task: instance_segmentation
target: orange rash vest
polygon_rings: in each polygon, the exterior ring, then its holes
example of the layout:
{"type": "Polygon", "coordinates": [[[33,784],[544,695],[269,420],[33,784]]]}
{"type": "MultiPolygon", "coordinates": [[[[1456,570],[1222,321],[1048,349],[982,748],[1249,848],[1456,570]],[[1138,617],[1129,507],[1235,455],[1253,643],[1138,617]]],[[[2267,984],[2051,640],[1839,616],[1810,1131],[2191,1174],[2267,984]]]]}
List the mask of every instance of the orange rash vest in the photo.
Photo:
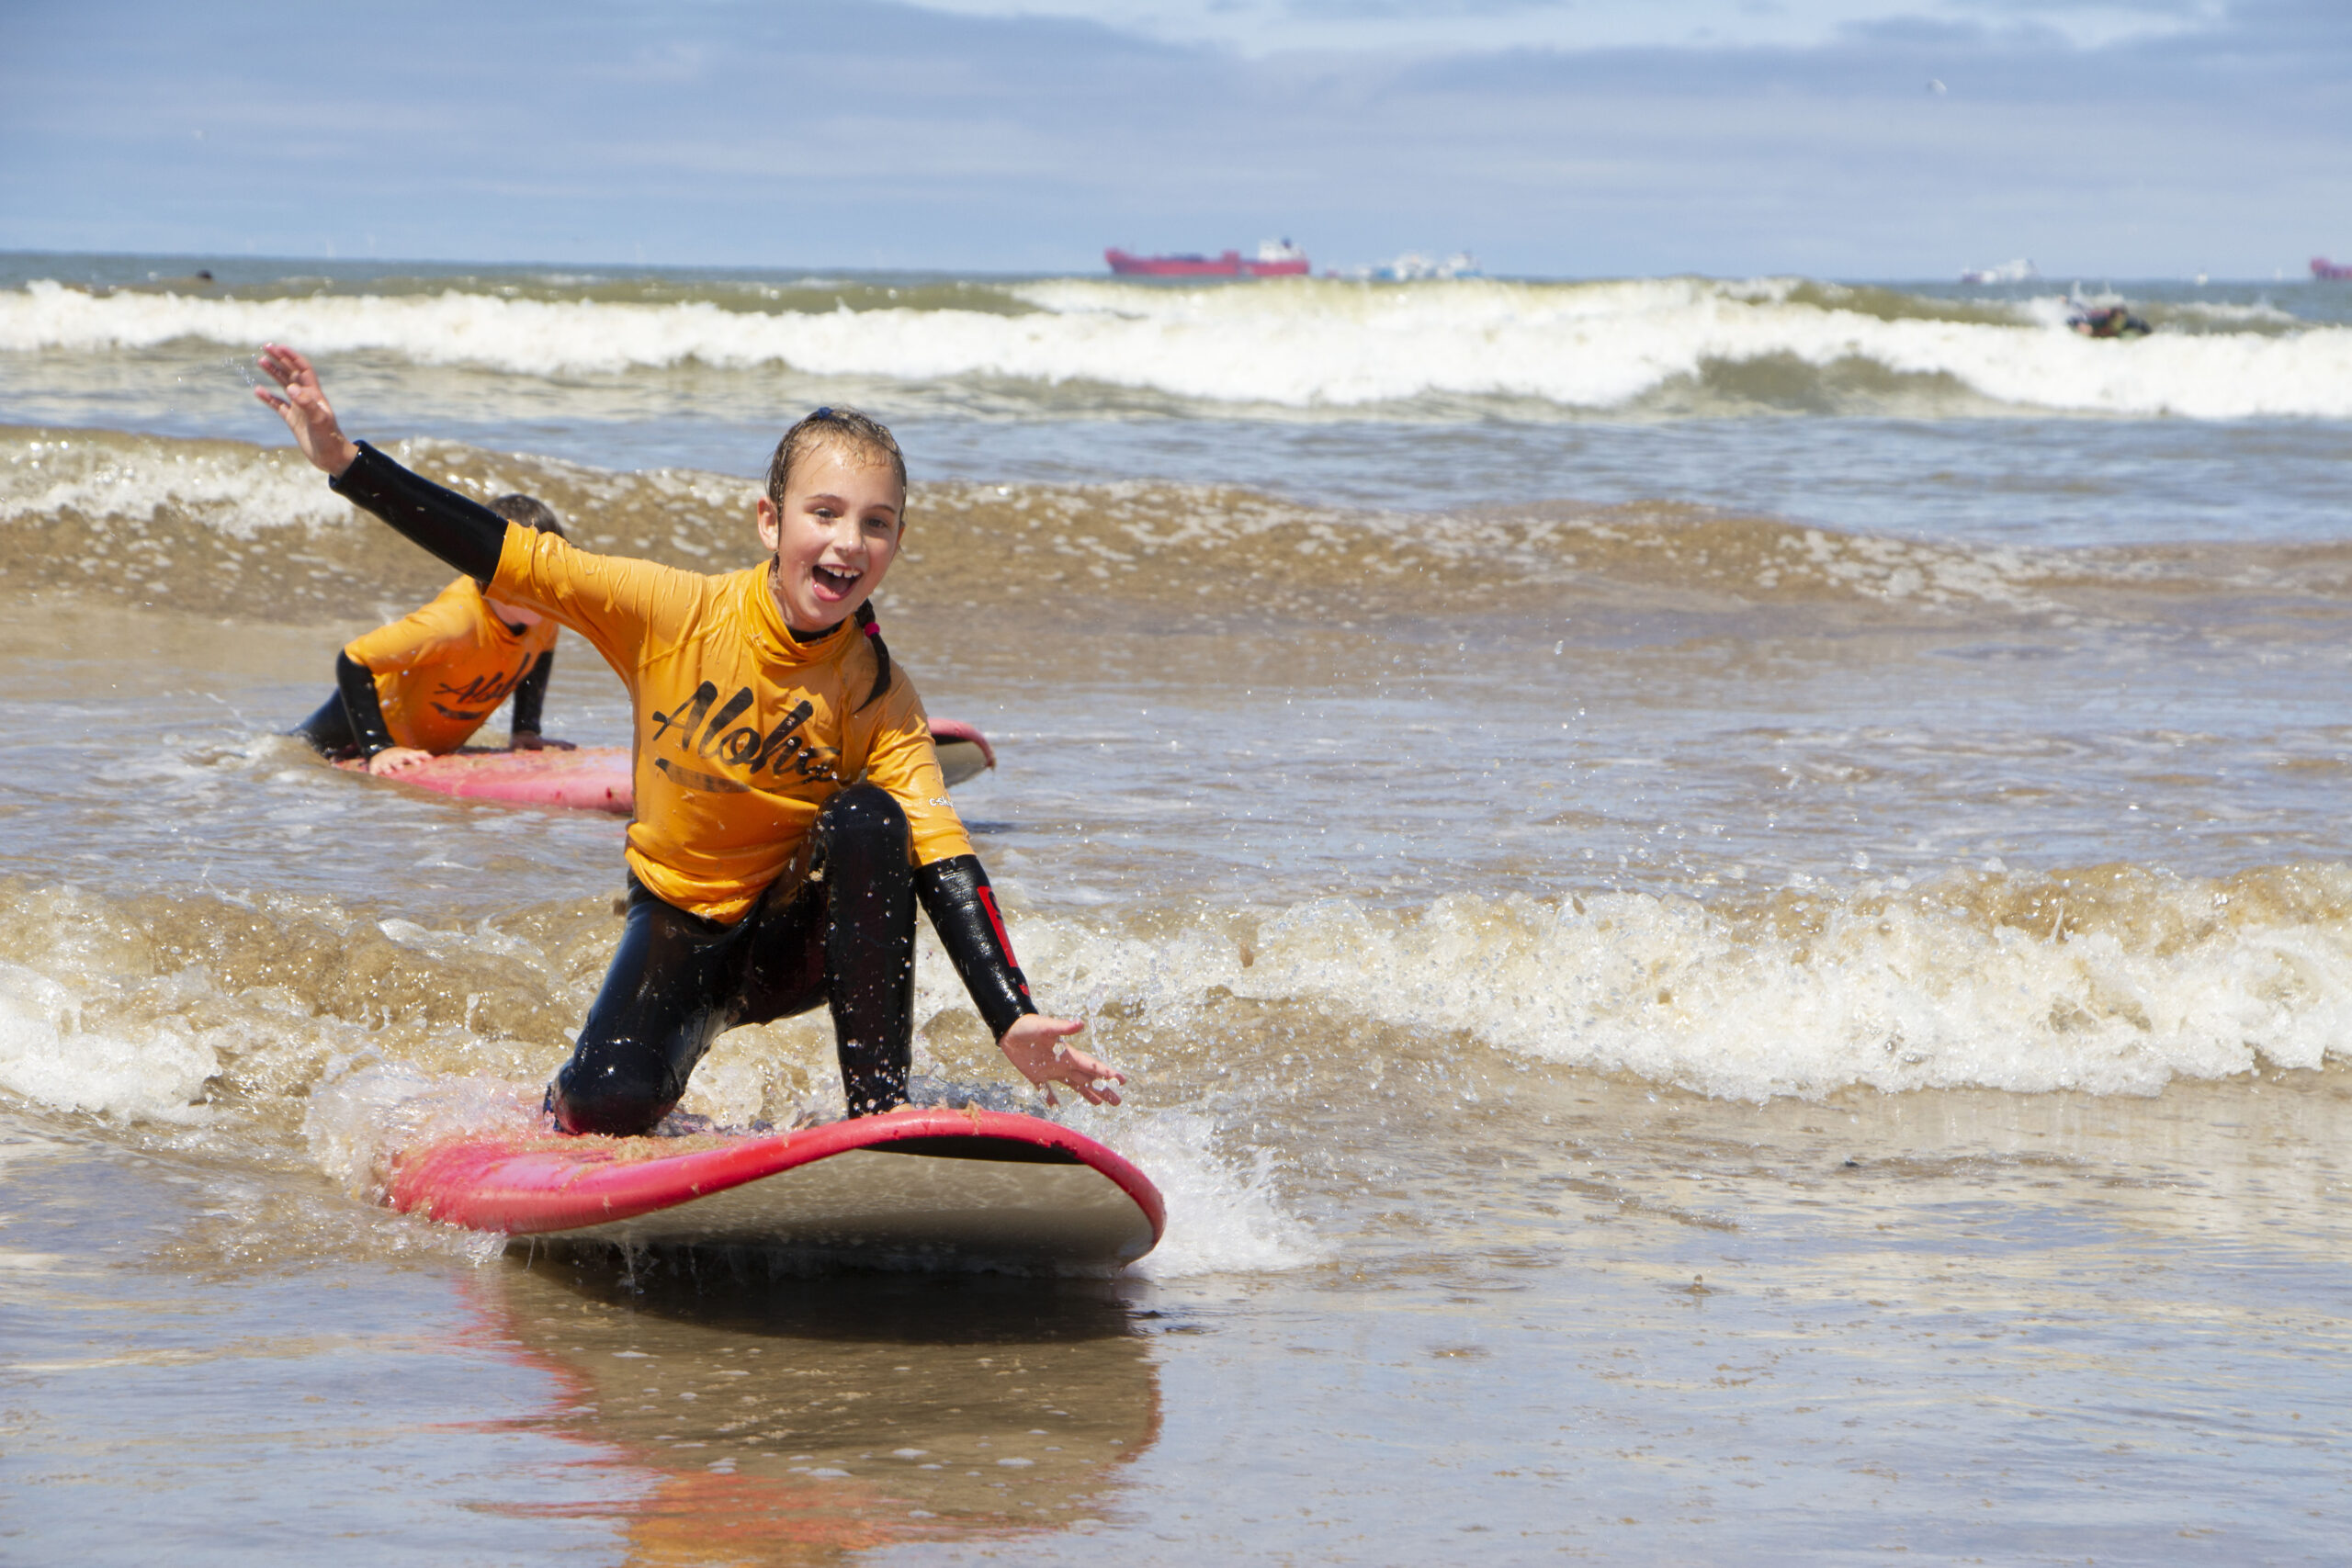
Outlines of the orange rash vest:
{"type": "Polygon", "coordinates": [[[917,865],[973,853],[967,834],[948,798],[921,701],[902,669],[881,697],[861,709],[879,668],[868,640],[851,620],[812,642],[791,637],[769,588],[766,565],[716,576],[583,551],[551,535],[509,526],[491,593],[538,610],[585,637],[621,677],[632,701],[635,818],[628,831],[626,860],[641,883],[665,903],[731,925],[789,865],[823,803],[846,784],[862,778],[890,793],[907,815],[917,865]]]}
{"type": "Polygon", "coordinates": [[[443,755],[462,746],[557,641],[558,626],[544,621],[517,635],[491,611],[482,592],[472,578],[460,577],[424,607],[347,644],[344,653],[371,672],[389,732],[398,745],[443,755]]]}

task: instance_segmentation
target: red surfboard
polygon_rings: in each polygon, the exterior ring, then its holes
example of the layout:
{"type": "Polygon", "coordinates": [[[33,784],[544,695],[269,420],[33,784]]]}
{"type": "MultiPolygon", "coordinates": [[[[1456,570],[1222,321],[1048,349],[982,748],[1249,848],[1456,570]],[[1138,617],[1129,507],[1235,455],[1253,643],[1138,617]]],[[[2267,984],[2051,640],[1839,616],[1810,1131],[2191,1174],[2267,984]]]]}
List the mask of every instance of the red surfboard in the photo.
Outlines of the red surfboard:
{"type": "MultiPolygon", "coordinates": [[[[633,810],[633,785],[628,750],[616,748],[588,748],[571,750],[506,751],[462,751],[436,757],[391,776],[399,782],[451,796],[492,800],[511,804],[603,811],[628,817],[633,810]]],[[[946,784],[958,785],[996,765],[992,747],[975,728],[951,720],[933,720],[930,727],[946,784]]]]}
{"type": "Polygon", "coordinates": [[[1165,1230],[1165,1204],[1150,1179],[1120,1155],[1069,1128],[1034,1117],[989,1111],[911,1108],[786,1133],[619,1138],[539,1133],[450,1139],[394,1156],[385,1200],[394,1210],[510,1235],[648,1245],[741,1245],[868,1265],[1107,1269],[1131,1262],[1155,1247],[1165,1230]]]}

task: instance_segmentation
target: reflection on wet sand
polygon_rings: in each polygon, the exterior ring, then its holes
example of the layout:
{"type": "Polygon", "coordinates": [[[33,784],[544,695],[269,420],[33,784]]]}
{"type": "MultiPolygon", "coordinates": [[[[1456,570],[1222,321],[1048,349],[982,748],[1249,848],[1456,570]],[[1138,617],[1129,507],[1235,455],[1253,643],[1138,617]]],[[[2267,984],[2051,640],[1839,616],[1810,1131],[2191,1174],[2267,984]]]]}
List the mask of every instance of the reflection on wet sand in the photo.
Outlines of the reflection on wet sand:
{"type": "Polygon", "coordinates": [[[612,1500],[593,1509],[621,1525],[632,1564],[834,1562],[846,1553],[908,1540],[1001,1537],[1063,1528],[1101,1517],[1126,1466],[1157,1441],[1160,1402],[1152,1354],[1119,1281],[893,1275],[779,1278],[739,1255],[520,1252],[469,1283],[483,1332],[556,1377],[563,1392],[546,1414],[518,1425],[582,1444],[613,1472],[612,1500]]]}

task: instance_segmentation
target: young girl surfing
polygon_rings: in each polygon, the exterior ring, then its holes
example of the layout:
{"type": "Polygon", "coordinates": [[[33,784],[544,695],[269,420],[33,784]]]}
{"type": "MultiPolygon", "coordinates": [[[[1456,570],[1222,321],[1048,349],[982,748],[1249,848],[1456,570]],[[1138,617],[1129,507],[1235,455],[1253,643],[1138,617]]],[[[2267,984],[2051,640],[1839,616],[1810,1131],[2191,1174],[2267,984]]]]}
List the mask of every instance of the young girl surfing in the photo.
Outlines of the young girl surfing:
{"type": "Polygon", "coordinates": [[[307,358],[273,344],[257,359],[285,395],[256,389],[336,491],[475,581],[493,598],[536,610],[584,636],[623,679],[633,705],[635,815],[627,834],[628,893],[625,931],[604,984],[548,1099],[565,1132],[633,1134],[650,1130],[682,1096],[693,1067],[719,1032],[831,1005],[850,1115],[883,1112],[905,1101],[911,1045],[914,911],[920,902],[1001,1051],[1030,1082],[1069,1087],[1090,1103],[1118,1103],[1123,1075],[1065,1043],[1083,1023],[1038,1014],[1014,960],[987,876],[947,796],[919,697],[892,662],[867,603],[894,559],[904,531],[905,463],[888,429],[856,412],[819,409],[780,440],[755,513],[766,562],[731,574],[707,575],[578,549],[559,536],[516,525],[345,435],[307,358]]]}

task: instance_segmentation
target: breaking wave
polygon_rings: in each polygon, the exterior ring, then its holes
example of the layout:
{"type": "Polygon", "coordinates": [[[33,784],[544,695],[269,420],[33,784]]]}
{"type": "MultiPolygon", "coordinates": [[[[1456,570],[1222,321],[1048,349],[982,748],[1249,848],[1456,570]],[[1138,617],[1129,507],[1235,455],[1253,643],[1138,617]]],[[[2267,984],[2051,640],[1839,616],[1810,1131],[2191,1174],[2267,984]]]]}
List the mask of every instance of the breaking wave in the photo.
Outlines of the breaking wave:
{"type": "Polygon", "coordinates": [[[1417,406],[1476,415],[1501,406],[1562,414],[2033,410],[2209,420],[2352,416],[2352,328],[2302,323],[2269,306],[2188,303],[2150,310],[2159,331],[2142,342],[2092,342],[2066,330],[2063,299],[1966,301],[1789,279],[1740,282],[1669,278],[1587,283],[1455,282],[1384,287],[1302,278],[1246,288],[1152,288],[1078,278],[899,292],[872,287],[761,291],[709,287],[698,298],[618,296],[611,289],[443,288],[435,291],[206,298],[165,291],[97,292],[44,280],[0,293],[0,354],[117,354],[190,340],[243,350],[274,338],[332,355],[368,351],[527,376],[561,377],[695,366],[904,382],[1119,388],[1215,407],[1347,411],[1417,406]]]}
{"type": "MultiPolygon", "coordinates": [[[[287,899],[254,904],[207,897],[114,901],[68,888],[0,886],[0,1102],[124,1126],[202,1127],[234,1149],[298,1156],[361,1201],[378,1198],[391,1151],[436,1137],[536,1125],[540,1095],[594,988],[618,923],[605,900],[538,908],[510,918],[430,928],[407,919],[369,918],[326,901],[287,899]]],[[[1169,1200],[1170,1235],[1145,1269],[1155,1277],[1293,1268],[1322,1255],[1282,1198],[1273,1156],[1212,1117],[1181,1105],[1091,1113],[1076,1105],[1050,1111],[1008,1081],[945,958],[927,934],[920,976],[917,1099],[1058,1115],[1147,1166],[1169,1200]]],[[[826,1013],[729,1034],[698,1067],[682,1111],[723,1126],[799,1124],[843,1113],[826,1013]]]]}
{"type": "Polygon", "coordinates": [[[2153,1093],[2173,1079],[2222,1078],[2262,1068],[2317,1068],[2352,1050],[2352,867],[2332,864],[2256,870],[2221,879],[2179,878],[2129,866],[1955,875],[1919,888],[1779,894],[1713,904],[1642,893],[1586,893],[1554,900],[1452,896],[1422,908],[1388,912],[1333,899],[1134,939],[1060,923],[1025,940],[1035,970],[1117,1003],[1135,1026],[1168,1035],[1227,1035],[1218,1020],[1235,998],[1329,1021],[1383,1023],[1442,1056],[1464,1035],[1499,1054],[1737,1099],[1975,1087],[2025,1092],[2153,1093]]]}
{"type": "MultiPolygon", "coordinates": [[[[1296,1268],[1324,1255],[1300,1209],[1301,1117],[1349,1146],[1376,1143],[1400,1093],[1436,1107],[1525,1084],[1527,1073],[1596,1074],[1732,1100],[1962,1089],[2147,1096],[2176,1081],[2330,1066],[2352,1050],[2352,866],[2324,863],[2188,879],[2130,866],[1955,874],[1921,887],[1873,886],[1696,900],[1623,891],[1443,898],[1418,908],[1379,908],[1340,899],[1243,909],[1022,916],[1023,948],[1039,993],[1092,1019],[1095,1047],[1134,1074],[1128,1107],[1047,1111],[1012,1083],[928,932],[917,977],[919,1095],[1058,1115],[1138,1160],[1168,1193],[1172,1230],[1148,1271],[1163,1276],[1296,1268]]],[[[243,901],[209,896],[122,900],[21,883],[0,888],[0,1101],[43,1115],[201,1138],[236,1158],[312,1168],[363,1201],[375,1190],[388,1148],[432,1132],[527,1122],[595,985],[618,924],[606,899],[548,905],[432,928],[316,900],[243,901]]],[[[697,1070],[682,1110],[725,1126],[801,1122],[842,1113],[823,1012],[727,1034],[697,1070]]]]}
{"type": "MultiPolygon", "coordinates": [[[[1736,1099],[1970,1087],[2144,1094],[2175,1078],[2222,1078],[2260,1068],[2317,1068],[2352,1048],[2352,866],[2321,863],[2189,879],[2122,864],[2062,871],[1959,873],[1920,887],[1781,892],[1707,902],[1634,892],[1581,892],[1551,899],[1453,895],[1420,908],[1382,910],[1345,900],[1106,920],[1032,912],[1021,922],[1027,968],[1041,992],[1095,1013],[1103,1050],[1145,1063],[1143,1112],[1064,1111],[1108,1142],[1210,1148],[1231,1134],[1185,1086],[1212,1078],[1261,1087],[1286,1075],[1302,1041],[1378,1024],[1394,1060],[1349,1059],[1344,1076],[1379,1076],[1432,1054],[1455,1060],[1464,1036],[1497,1054],[1736,1099]]],[[[440,930],[363,917],[317,900],[256,908],[206,897],[128,902],[18,884],[0,898],[0,1088],[53,1111],[171,1119],[219,1113],[309,1122],[322,1165],[362,1190],[370,1156],[348,1127],[311,1109],[313,1091],[334,1083],[377,1112],[521,1115],[537,1104],[452,1085],[545,1081],[592,993],[618,923],[604,901],[549,906],[440,930]]],[[[697,1072],[685,1109],[733,1126],[840,1114],[822,1013],[729,1034],[697,1072]]],[[[918,987],[918,1066],[948,1099],[1012,1092],[953,974],[926,934],[918,987]]]]}
{"type": "MultiPolygon", "coordinates": [[[[1163,622],[1195,623],[1202,583],[1224,582],[1217,614],[1382,618],[1447,614],[1551,615],[1577,603],[1855,612],[1942,617],[1974,615],[2139,615],[2131,597],[2162,590],[2159,617],[2175,615],[2182,592],[2337,595],[2352,589],[2352,547],[2336,545],[2058,549],[1975,546],[1842,533],[1779,519],[1658,502],[1613,506],[1558,502],[1442,513],[1391,513],[1301,503],[1227,487],[1128,481],[1090,485],[931,483],[911,492],[908,547],[880,604],[891,608],[946,608],[1030,595],[1045,584],[1058,600],[1120,603],[1163,622]]],[[[0,578],[13,595],[67,591],[242,618],[263,603],[271,620],[351,618],[439,589],[447,572],[388,528],[366,524],[289,452],[221,441],[0,427],[0,578]]],[[[627,473],[422,439],[387,448],[430,477],[481,499],[520,489],[545,498],[588,547],[708,571],[753,560],[752,482],[684,468],[627,473]]]]}

